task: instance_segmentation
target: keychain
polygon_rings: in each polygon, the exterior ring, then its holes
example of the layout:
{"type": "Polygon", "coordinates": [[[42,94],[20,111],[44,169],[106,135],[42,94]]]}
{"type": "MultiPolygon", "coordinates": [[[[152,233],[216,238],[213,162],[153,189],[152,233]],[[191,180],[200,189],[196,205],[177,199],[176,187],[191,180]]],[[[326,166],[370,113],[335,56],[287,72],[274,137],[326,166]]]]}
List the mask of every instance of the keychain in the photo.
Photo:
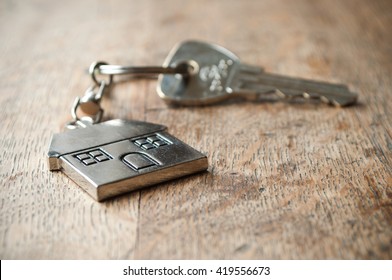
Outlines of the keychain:
{"type": "MultiPolygon", "coordinates": [[[[76,99],[72,108],[73,121],[67,124],[66,131],[53,135],[50,143],[48,155],[48,162],[50,171],[61,170],[97,201],[101,201],[114,196],[205,170],[209,167],[207,157],[168,133],[165,126],[141,121],[113,120],[102,122],[103,110],[99,104],[106,88],[111,85],[114,73],[110,74],[108,82],[98,81],[95,74],[98,67],[107,63],[100,62],[92,64],[89,70],[92,78],[96,85],[87,90],[85,96],[76,99]],[[86,115],[81,117],[77,116],[80,109],[86,115]]],[[[186,69],[166,67],[147,67],[145,68],[130,68],[126,71],[136,74],[154,74],[158,73],[186,75],[186,69]]]]}
{"type": "Polygon", "coordinates": [[[169,104],[182,105],[200,105],[211,104],[233,98],[242,98],[253,100],[265,98],[282,99],[302,98],[320,100],[331,105],[346,106],[353,104],[357,101],[357,94],[353,92],[345,85],[287,77],[266,72],[262,68],[241,63],[239,58],[223,47],[198,41],[185,41],[174,47],[161,67],[131,67],[107,64],[103,62],[93,63],[89,70],[95,85],[87,90],[85,96],[76,99],[72,109],[73,121],[67,125],[68,131],[53,135],[48,153],[50,170],[61,170],[65,173],[98,201],[127,192],[208,169],[207,157],[166,132],[166,126],[137,121],[113,120],[100,123],[103,113],[100,102],[106,88],[111,85],[114,75],[133,75],[139,77],[159,75],[157,91],[160,97],[169,104]],[[97,80],[96,73],[109,75],[109,82],[97,80]],[[78,110],[83,112],[88,116],[78,117],[78,110]]]}

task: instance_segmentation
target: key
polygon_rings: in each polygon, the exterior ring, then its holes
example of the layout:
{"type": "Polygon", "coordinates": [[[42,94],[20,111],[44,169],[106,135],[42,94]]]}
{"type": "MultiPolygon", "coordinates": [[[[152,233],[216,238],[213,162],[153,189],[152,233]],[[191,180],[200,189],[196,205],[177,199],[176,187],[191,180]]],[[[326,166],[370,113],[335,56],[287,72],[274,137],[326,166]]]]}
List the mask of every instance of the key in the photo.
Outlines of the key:
{"type": "Polygon", "coordinates": [[[85,122],[85,128],[77,128],[53,135],[50,144],[48,155],[48,164],[51,171],[58,170],[62,171],[85,190],[89,194],[98,201],[101,201],[114,196],[155,184],[194,173],[206,170],[208,166],[207,157],[168,133],[165,126],[137,121],[112,120],[92,125],[85,122]]]}
{"type": "Polygon", "coordinates": [[[280,98],[287,99],[300,98],[320,100],[329,104],[339,106],[347,106],[355,103],[357,99],[357,94],[350,91],[346,85],[340,84],[334,84],[284,76],[265,72],[262,68],[241,63],[238,57],[228,50],[219,46],[197,41],[186,41],[176,46],[165,60],[163,67],[174,67],[187,66],[188,75],[174,74],[159,74],[157,90],[160,97],[169,104],[182,105],[204,105],[223,101],[235,97],[249,100],[272,99],[280,98]]]}

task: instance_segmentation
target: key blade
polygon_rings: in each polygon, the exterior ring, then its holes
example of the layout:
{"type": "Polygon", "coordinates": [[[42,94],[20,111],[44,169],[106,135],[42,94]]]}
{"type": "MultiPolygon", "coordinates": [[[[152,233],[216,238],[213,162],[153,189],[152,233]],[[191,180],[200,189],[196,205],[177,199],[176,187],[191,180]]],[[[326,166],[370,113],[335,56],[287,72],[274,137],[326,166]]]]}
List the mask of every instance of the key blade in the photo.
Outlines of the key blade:
{"type": "Polygon", "coordinates": [[[347,106],[356,102],[356,96],[349,96],[350,93],[346,94],[344,98],[341,98],[341,95],[332,98],[332,94],[328,94],[328,98],[318,93],[305,92],[300,90],[295,89],[285,88],[276,89],[275,87],[259,85],[245,85],[243,89],[238,89],[232,96],[245,98],[252,101],[260,100],[277,101],[277,99],[305,99],[320,100],[325,103],[333,105],[342,107],[347,106]]]}
{"type": "Polygon", "coordinates": [[[347,86],[342,84],[334,84],[326,82],[322,82],[290,77],[262,72],[255,75],[241,72],[238,81],[237,88],[239,92],[252,93],[256,95],[260,95],[275,92],[279,96],[283,98],[295,98],[318,99],[324,102],[337,106],[346,106],[354,104],[357,100],[357,93],[351,92],[347,86]]]}

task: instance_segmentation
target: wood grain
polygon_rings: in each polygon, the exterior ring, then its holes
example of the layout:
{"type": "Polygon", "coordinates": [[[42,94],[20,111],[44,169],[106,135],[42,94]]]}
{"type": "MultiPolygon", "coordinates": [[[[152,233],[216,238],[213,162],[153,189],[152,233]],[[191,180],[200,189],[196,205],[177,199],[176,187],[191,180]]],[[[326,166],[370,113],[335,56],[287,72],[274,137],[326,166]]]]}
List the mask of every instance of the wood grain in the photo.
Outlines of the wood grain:
{"type": "Polygon", "coordinates": [[[0,148],[0,259],[392,259],[392,84],[392,6],[390,1],[176,1],[36,1],[1,1],[0,6],[0,84],[0,148]],[[48,171],[45,157],[51,134],[59,131],[68,119],[73,98],[82,95],[91,82],[85,70],[92,61],[103,60],[116,64],[149,65],[161,64],[169,51],[178,42],[190,38],[213,42],[227,47],[244,60],[275,73],[349,84],[361,97],[358,105],[343,109],[317,104],[274,102],[233,102],[197,108],[167,107],[155,93],[156,81],[146,80],[118,83],[103,103],[107,118],[136,119],[165,124],[173,135],[208,155],[210,166],[208,172],[165,183],[102,203],[95,202],[74,183],[61,173],[48,171]]]}

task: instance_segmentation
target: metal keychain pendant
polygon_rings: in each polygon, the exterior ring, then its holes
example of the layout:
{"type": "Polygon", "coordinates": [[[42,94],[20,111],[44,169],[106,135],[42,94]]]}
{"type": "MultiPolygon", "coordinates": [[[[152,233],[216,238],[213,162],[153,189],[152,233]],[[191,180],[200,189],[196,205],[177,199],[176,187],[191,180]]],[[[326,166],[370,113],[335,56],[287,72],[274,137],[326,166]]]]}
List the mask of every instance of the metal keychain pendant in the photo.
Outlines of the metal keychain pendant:
{"type": "MultiPolygon", "coordinates": [[[[100,102],[107,83],[101,81],[98,93],[94,93],[94,88],[89,88],[84,97],[76,99],[72,112],[74,120],[68,126],[68,130],[58,134],[54,134],[50,142],[48,157],[49,171],[61,170],[96,200],[101,201],[128,192],[208,169],[208,162],[207,157],[168,133],[166,126],[138,121],[114,120],[99,123],[103,113],[100,102]],[[78,108],[90,114],[89,116],[78,117],[76,112],[78,108]]],[[[94,64],[92,71],[96,68],[98,64],[94,64]]]]}
{"type": "Polygon", "coordinates": [[[124,193],[201,171],[206,170],[208,166],[207,157],[166,132],[165,126],[145,122],[117,120],[112,120],[56,134],[52,138],[48,154],[50,171],[61,170],[95,199],[99,201],[124,193]]]}

